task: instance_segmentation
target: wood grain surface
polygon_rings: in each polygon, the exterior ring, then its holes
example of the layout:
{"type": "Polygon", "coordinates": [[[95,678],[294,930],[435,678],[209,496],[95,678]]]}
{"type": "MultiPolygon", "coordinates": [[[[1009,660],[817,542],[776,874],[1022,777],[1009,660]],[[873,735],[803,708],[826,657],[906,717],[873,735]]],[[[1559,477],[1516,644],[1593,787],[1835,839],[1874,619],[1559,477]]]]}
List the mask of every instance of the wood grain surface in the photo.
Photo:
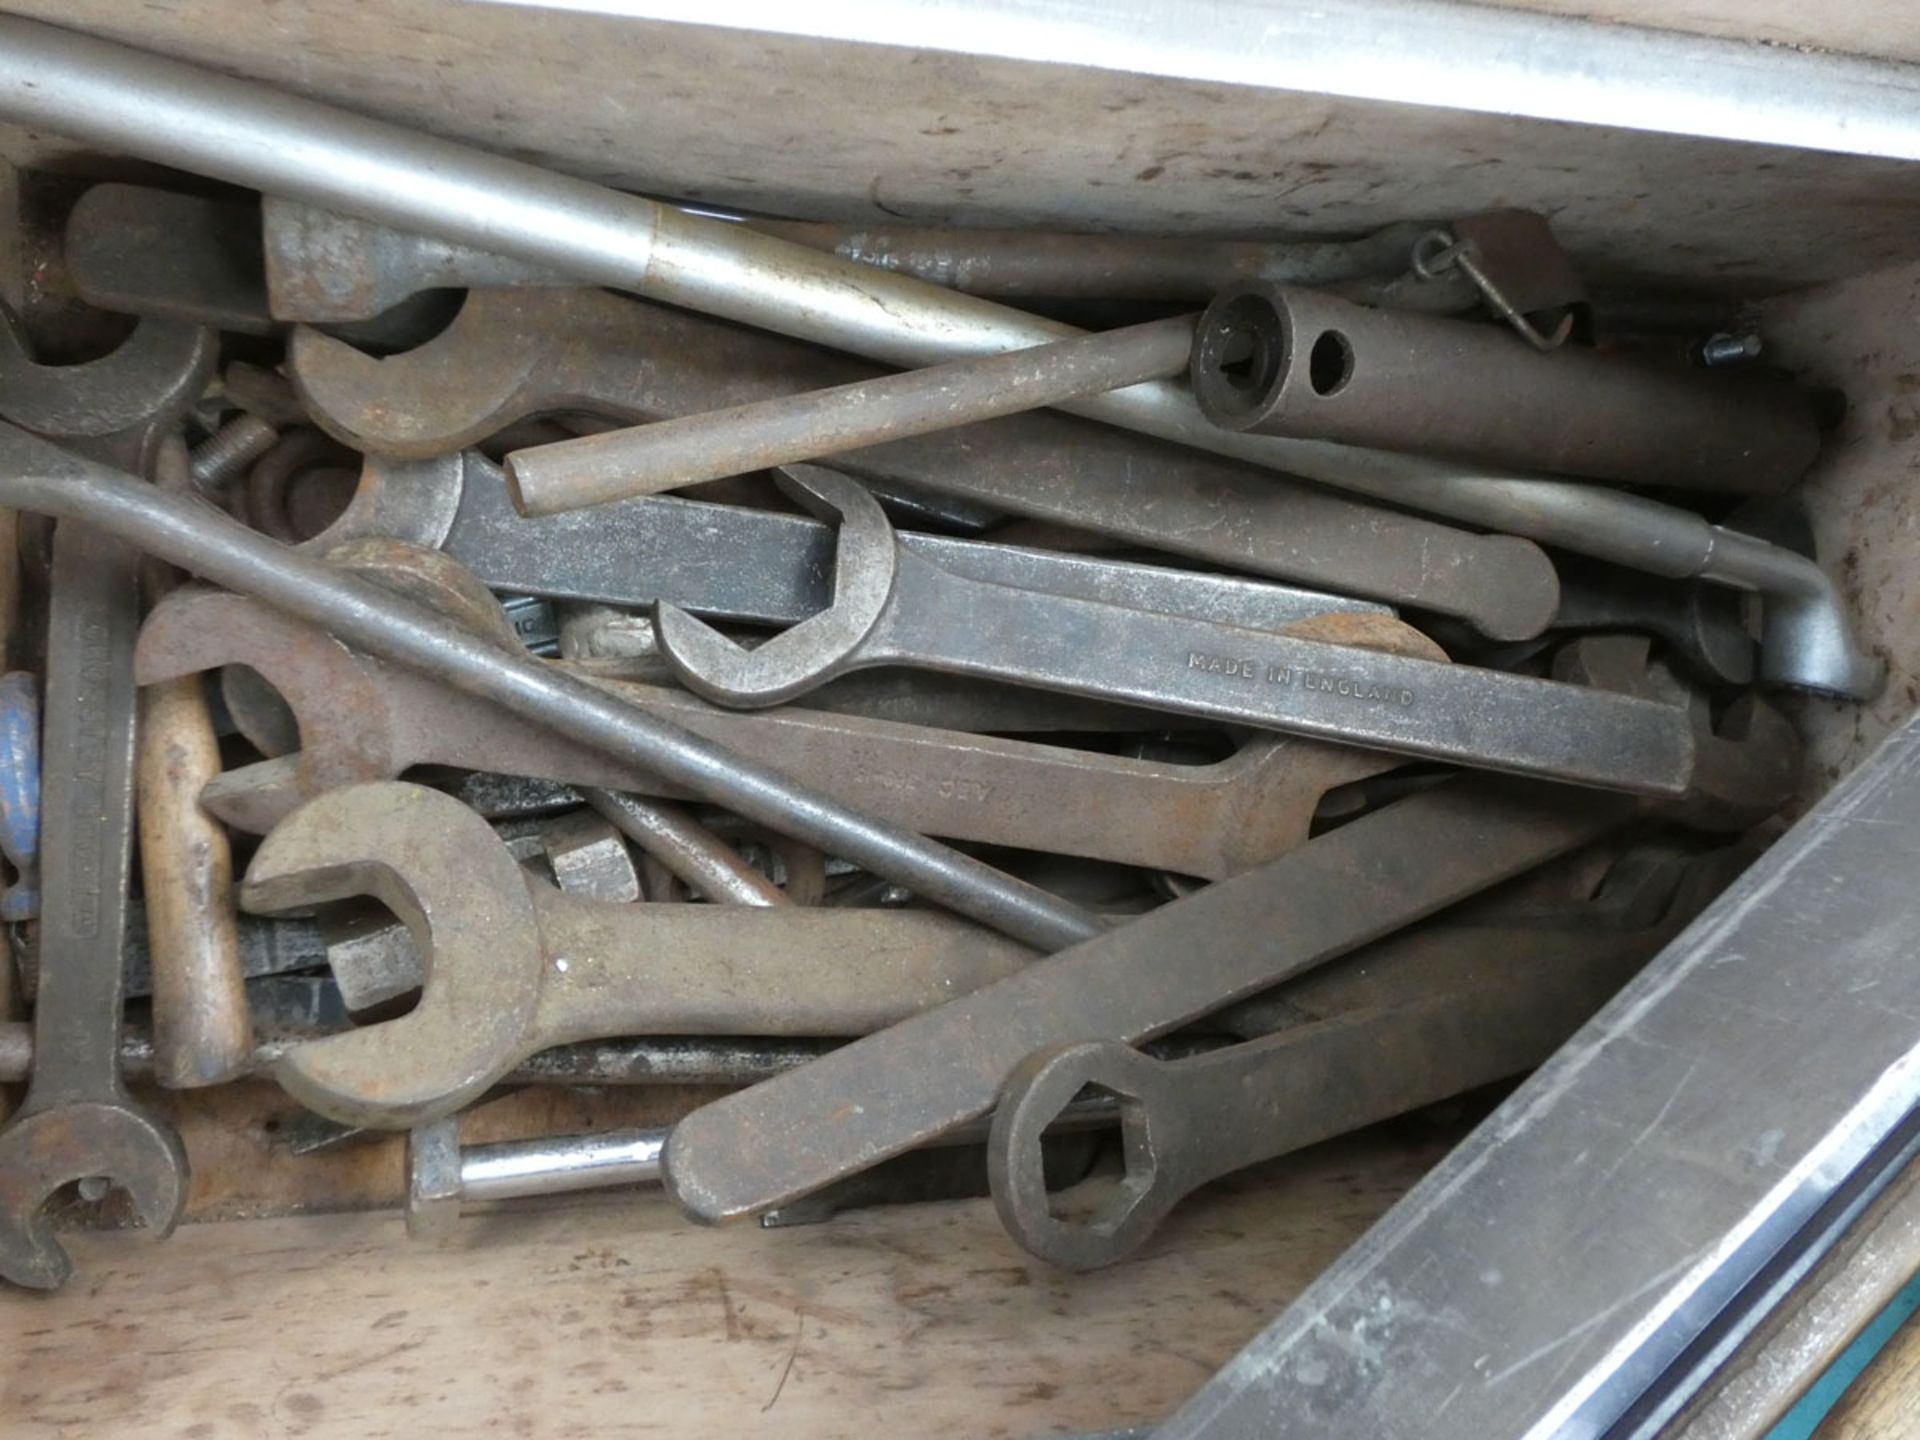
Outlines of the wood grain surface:
{"type": "Polygon", "coordinates": [[[859,1212],[820,1226],[778,1230],[693,1228],[658,1194],[635,1190],[516,1205],[465,1219],[451,1248],[414,1246],[394,1214],[334,1215],[186,1226],[162,1244],[130,1231],[71,1235],[78,1275],[62,1293],[0,1296],[0,1431],[14,1438],[141,1435],[200,1440],[444,1435],[824,1437],[910,1432],[918,1440],[986,1440],[1154,1421],[1198,1385],[1414,1181],[1450,1137],[1432,1129],[1400,1127],[1318,1148],[1218,1185],[1181,1208],[1136,1261],[1085,1277],[1054,1271],[1014,1247],[985,1200],[859,1212]]]}

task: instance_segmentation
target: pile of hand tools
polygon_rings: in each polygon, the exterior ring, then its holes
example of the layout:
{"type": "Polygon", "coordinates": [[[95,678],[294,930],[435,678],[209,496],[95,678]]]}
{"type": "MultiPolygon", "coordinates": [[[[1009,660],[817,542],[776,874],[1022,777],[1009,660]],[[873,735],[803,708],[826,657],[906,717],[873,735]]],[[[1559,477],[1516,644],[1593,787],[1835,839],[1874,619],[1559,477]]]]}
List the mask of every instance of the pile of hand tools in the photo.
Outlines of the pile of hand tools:
{"type": "Polygon", "coordinates": [[[693,1219],[817,1220],[844,1206],[989,1193],[1015,1242],[1073,1269],[1121,1260],[1193,1189],[1234,1170],[1527,1072],[1545,1059],[1742,871],[1800,778],[1795,734],[1767,696],[1782,687],[1864,699],[1879,683],[1828,578],[1778,536],[1836,405],[1711,331],[1615,322],[1535,214],[1428,217],[1355,239],[1235,242],[853,227],[693,214],[27,21],[0,17],[0,113],[177,174],[61,185],[37,302],[0,314],[0,504],[16,510],[27,585],[0,695],[0,908],[32,1019],[0,1021],[0,1079],[28,1084],[0,1135],[0,1277],[50,1287],[68,1273],[49,1215],[113,1187],[160,1233],[180,1214],[190,1157],[125,1082],[189,1089],[266,1073],[339,1132],[410,1130],[410,1223],[442,1229],[466,1201],[657,1179],[693,1219]],[[716,1096],[670,1128],[461,1149],[456,1115],[507,1085],[704,1082],[716,1096]],[[76,311],[117,338],[99,358],[49,364],[76,311]]]}

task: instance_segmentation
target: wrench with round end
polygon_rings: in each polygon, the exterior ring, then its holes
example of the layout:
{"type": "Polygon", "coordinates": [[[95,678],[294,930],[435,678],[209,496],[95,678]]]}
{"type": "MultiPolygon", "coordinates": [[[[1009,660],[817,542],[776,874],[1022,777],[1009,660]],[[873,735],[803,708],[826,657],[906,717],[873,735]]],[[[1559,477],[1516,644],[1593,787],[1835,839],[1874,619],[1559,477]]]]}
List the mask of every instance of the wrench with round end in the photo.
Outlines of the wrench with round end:
{"type": "MultiPolygon", "coordinates": [[[[1041,1048],[1087,1040],[1139,1042],[1306,971],[1613,832],[1649,811],[1646,802],[1613,795],[1570,796],[1559,787],[1471,775],[1420,792],[1328,832],[1262,866],[1175,901],[947,1007],[854,1042],[797,1071],[712,1103],[679,1122],[664,1158],[670,1191],[695,1218],[711,1222],[739,1218],[783,1203],[988,1112],[1012,1067],[1041,1048]]],[[[1723,735],[1702,736],[1702,748],[1715,750],[1716,798],[1733,810],[1701,817],[1743,829],[1779,806],[1797,783],[1798,746],[1783,716],[1749,700],[1728,713],[1723,735]]]]}
{"type": "Polygon", "coordinates": [[[425,973],[421,999],[407,1015],[288,1048],[273,1069],[282,1086],[309,1108],[346,1123],[401,1128],[454,1112],[535,1051],[580,1040],[631,1034],[830,1036],[867,1034],[1015,973],[1033,957],[1027,948],[933,911],[863,912],[826,909],[597,903],[569,898],[526,875],[486,822],[446,795],[398,781],[336,791],[304,806],[267,837],[248,869],[241,901],[251,911],[275,911],[367,893],[385,902],[411,929],[425,973]]]}
{"type": "MultiPolygon", "coordinates": [[[[1398,761],[1380,752],[1286,737],[1261,737],[1213,765],[1182,765],[787,707],[763,714],[728,713],[673,688],[600,682],[605,691],[789,772],[808,775],[821,790],[864,812],[929,834],[1097,858],[1212,878],[1258,863],[1304,839],[1318,800],[1330,789],[1389,769],[1398,761]]],[[[137,670],[147,684],[230,664],[247,665],[275,686],[293,710],[303,748],[295,755],[226,772],[202,791],[201,804],[237,828],[263,833],[301,802],[344,784],[396,777],[413,765],[434,763],[679,799],[688,792],[656,775],[542,734],[458,691],[350,651],[315,629],[244,597],[203,589],[175,593],[154,609],[141,635],[137,670]]],[[[1387,617],[1359,616],[1307,622],[1318,632],[1416,655],[1440,654],[1419,633],[1387,617]]],[[[504,620],[487,627],[471,604],[460,610],[468,627],[502,631],[504,620]]]]}
{"type": "Polygon", "coordinates": [[[1296,983],[1314,987],[1311,1016],[1251,1042],[1173,1061],[1153,1059],[1118,1041],[1082,1041],[1038,1051],[1015,1067],[999,1097],[987,1157],[996,1206],[1011,1235],[1033,1254],[1073,1270],[1097,1269],[1132,1254],[1187,1195],[1219,1176],[1526,1070],[1541,1062],[1728,884],[1751,855],[1737,848],[1697,857],[1670,854],[1645,881],[1663,894],[1633,894],[1633,904],[1654,901],[1653,913],[1636,924],[1618,925],[1608,896],[1572,905],[1551,925],[1502,924],[1496,916],[1480,927],[1451,913],[1377,942],[1296,983]],[[1088,1084],[1119,1096],[1126,1175],[1105,1203],[1088,1217],[1055,1215],[1047,1191],[1041,1135],[1088,1084]]]}
{"type": "Polygon", "coordinates": [[[841,515],[834,606],[749,651],[685,611],[662,602],[654,614],[660,649],[687,687],[717,703],[758,708],[790,700],[837,674],[867,666],[905,664],[1108,698],[1436,760],[1637,793],[1680,797],[1691,786],[1696,760],[1691,723],[1679,708],[1636,696],[1565,686],[1528,677],[1150,613],[972,581],[902,550],[881,510],[859,486],[831,470],[794,465],[784,475],[795,496],[822,513],[841,515]]]}

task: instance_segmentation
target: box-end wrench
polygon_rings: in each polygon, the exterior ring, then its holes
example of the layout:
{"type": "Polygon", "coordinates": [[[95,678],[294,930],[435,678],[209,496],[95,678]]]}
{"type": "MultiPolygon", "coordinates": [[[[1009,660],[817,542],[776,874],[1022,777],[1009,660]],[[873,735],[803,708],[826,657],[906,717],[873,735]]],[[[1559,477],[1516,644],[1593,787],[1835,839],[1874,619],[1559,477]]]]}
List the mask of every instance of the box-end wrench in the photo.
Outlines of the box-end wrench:
{"type": "MultiPolygon", "coordinates": [[[[1458,617],[1495,639],[1526,639],[1548,624],[1557,600],[1557,579],[1539,547],[1510,537],[1478,535],[1282,481],[1247,467],[1060,416],[1037,412],[850,452],[837,463],[875,482],[934,491],[1236,569],[1458,617]]],[[[582,408],[627,421],[661,419],[873,378],[883,371],[842,355],[599,291],[474,291],[449,330],[417,350],[377,359],[316,332],[296,331],[288,366],[315,421],[357,449],[407,458],[458,451],[536,410],[582,408]]]]}
{"type": "Polygon", "coordinates": [[[1029,949],[937,912],[859,912],[829,909],[595,903],[570,898],[527,876],[485,821],[441,793],[398,781],[333,791],[301,808],[266,839],[247,870],[241,900],[249,910],[271,912],[364,894],[384,901],[411,928],[426,976],[419,1002],[404,1016],[289,1048],[274,1066],[275,1078],[303,1105],[345,1123],[402,1128],[451,1113],[478,1096],[527,1055],[551,1046],[604,1036],[646,1034],[856,1035],[871,1032],[1012,974],[1033,958],[1029,949]]]}
{"type": "MultiPolygon", "coordinates": [[[[603,683],[606,692],[794,773],[808,774],[821,789],[868,813],[952,838],[1076,854],[1208,877],[1230,873],[1300,841],[1323,793],[1396,764],[1378,752],[1290,739],[1250,741],[1227,760],[1204,766],[1180,765],[785,707],[765,714],[728,713],[672,688],[603,683]]],[[[237,827],[263,832],[301,801],[345,784],[396,777],[413,765],[435,763],[678,798],[686,792],[644,772],[539,733],[468,696],[402,669],[354,654],[319,631],[243,597],[203,589],[173,594],[150,614],[138,648],[138,671],[146,683],[230,664],[249,665],[275,687],[293,709],[303,746],[297,755],[225,772],[203,790],[202,805],[237,827]]],[[[1359,617],[1374,628],[1373,642],[1419,654],[1437,654],[1419,634],[1385,617],[1359,617]]],[[[483,612],[469,607],[469,623],[484,626],[483,612]]]]}
{"type": "MultiPolygon", "coordinates": [[[[159,1236],[171,1230],[184,1203],[188,1162],[173,1130],[127,1099],[118,1068],[133,811],[135,700],[132,656],[139,620],[137,558],[124,543],[75,519],[56,525],[53,545],[42,790],[40,943],[45,964],[35,1003],[35,1065],[24,1104],[0,1133],[0,1275],[17,1284],[54,1289],[72,1269],[42,1209],[54,1192],[71,1181],[99,1178],[126,1192],[144,1223],[159,1236]]],[[[11,313],[0,309],[0,413],[36,431],[72,441],[108,463],[144,472],[164,434],[199,396],[215,363],[212,332],[171,322],[142,321],[119,348],[99,360],[75,366],[41,366],[32,359],[11,313]]]]}
{"type": "Polygon", "coordinates": [[[1562,924],[1528,926],[1450,914],[1376,942],[1297,983],[1312,987],[1312,1018],[1243,1044],[1175,1061],[1156,1060],[1116,1040],[1081,1041],[1043,1049],[1016,1065],[999,1097],[987,1150],[996,1207],[1010,1234],[1032,1254],[1071,1269],[1087,1271],[1133,1254],[1188,1194],[1225,1174],[1522,1072],[1540,1063],[1733,879],[1752,854],[1736,847],[1699,857],[1674,852],[1626,859],[1628,896],[1609,895],[1569,908],[1562,924]],[[1115,1192],[1090,1216],[1056,1215],[1050,1203],[1041,1136],[1088,1084],[1118,1095],[1125,1173],[1115,1192]]]}
{"type": "MultiPolygon", "coordinates": [[[[797,1071],[710,1104],[679,1122],[665,1156],[669,1188],[694,1218],[716,1223],[785,1203],[987,1112],[1012,1067],[1042,1047],[1089,1039],[1137,1043],[1308,970],[1619,829],[1648,812],[1647,803],[1615,795],[1572,796],[1555,787],[1501,778],[1459,777],[1351,821],[1264,865],[1168,904],[947,1007],[854,1042],[797,1071]]],[[[1790,725],[1763,704],[1747,698],[1729,712],[1720,735],[1700,737],[1717,759],[1701,771],[1705,790],[1687,805],[1689,815],[1742,829],[1780,805],[1796,783],[1798,748],[1790,725]]]]}
{"type": "Polygon", "coordinates": [[[783,473],[795,497],[841,522],[833,604],[750,651],[680,608],[662,602],[654,614],[660,648],[686,687],[720,704],[755,707],[788,701],[837,674],[867,666],[905,664],[1096,696],[1442,761],[1651,795],[1682,796],[1692,783],[1696,754],[1692,724],[1682,708],[1634,695],[1586,689],[1499,671],[1352,648],[980,583],[902,550],[885,515],[857,484],[829,469],[795,465],[783,473]]]}

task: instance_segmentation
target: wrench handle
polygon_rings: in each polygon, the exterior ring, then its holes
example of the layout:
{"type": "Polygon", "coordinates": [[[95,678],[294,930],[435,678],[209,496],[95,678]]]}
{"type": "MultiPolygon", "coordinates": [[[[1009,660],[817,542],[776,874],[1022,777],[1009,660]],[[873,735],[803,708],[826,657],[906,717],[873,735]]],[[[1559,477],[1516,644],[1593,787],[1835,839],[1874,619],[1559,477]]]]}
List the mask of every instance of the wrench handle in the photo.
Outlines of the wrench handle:
{"type": "Polygon", "coordinates": [[[136,695],[132,652],[139,624],[137,562],[133,550],[104,533],[74,521],[61,521],[53,541],[45,713],[39,987],[36,999],[35,1066],[25,1110],[121,1094],[118,1054],[133,812],[136,695]]]}
{"type": "Polygon", "coordinates": [[[1652,796],[1678,797],[1688,792],[1694,765],[1693,725],[1681,707],[1593,688],[1170,616],[968,580],[901,551],[891,605],[855,654],[856,666],[903,663],[1113,699],[1429,759],[1652,796]]]}
{"type": "Polygon", "coordinates": [[[538,895],[546,970],[527,1049],[623,1034],[755,1034],[769,1037],[865,1035],[1018,972],[1033,958],[1032,950],[937,911],[873,913],[799,907],[770,910],[737,906],[631,905],[590,902],[543,891],[538,895]]]}

